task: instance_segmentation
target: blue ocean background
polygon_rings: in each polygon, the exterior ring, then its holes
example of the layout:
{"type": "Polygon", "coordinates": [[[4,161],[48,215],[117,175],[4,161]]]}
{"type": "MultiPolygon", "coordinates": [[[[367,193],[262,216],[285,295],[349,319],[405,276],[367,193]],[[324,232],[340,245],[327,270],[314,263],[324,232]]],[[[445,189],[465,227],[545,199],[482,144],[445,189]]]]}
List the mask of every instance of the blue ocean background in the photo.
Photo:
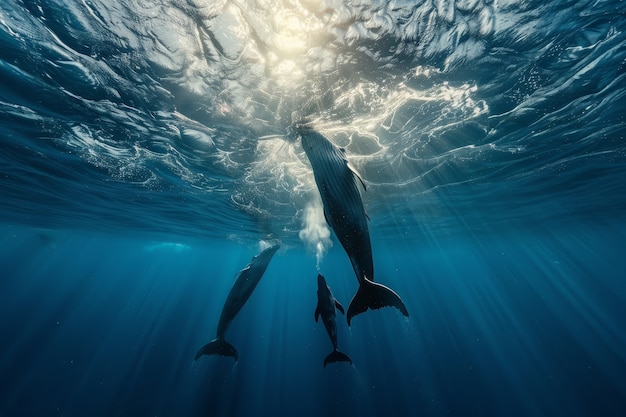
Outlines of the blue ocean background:
{"type": "Polygon", "coordinates": [[[0,7],[0,417],[61,416],[624,416],[626,410],[626,15],[623,0],[553,2],[494,0],[352,1],[318,0],[253,1],[181,0],[5,0],[0,7]],[[406,302],[408,319],[391,307],[355,316],[349,328],[343,316],[338,317],[339,348],[354,362],[322,365],[332,346],[322,324],[314,321],[318,272],[324,274],[335,296],[346,308],[358,285],[348,258],[325,223],[311,168],[292,127],[304,119],[342,148],[368,185],[362,199],[368,213],[377,281],[393,288],[406,302]],[[227,339],[239,350],[239,360],[217,356],[193,357],[214,336],[222,307],[237,274],[269,241],[281,244],[260,283],[227,332],[227,339]]]}

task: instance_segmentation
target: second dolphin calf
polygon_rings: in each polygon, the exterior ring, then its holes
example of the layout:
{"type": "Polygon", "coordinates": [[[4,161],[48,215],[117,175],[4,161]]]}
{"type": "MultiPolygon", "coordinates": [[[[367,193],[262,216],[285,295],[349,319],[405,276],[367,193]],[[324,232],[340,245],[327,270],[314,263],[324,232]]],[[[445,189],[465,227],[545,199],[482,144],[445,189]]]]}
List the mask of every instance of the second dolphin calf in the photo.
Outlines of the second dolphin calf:
{"type": "Polygon", "coordinates": [[[317,322],[321,314],[323,323],[330,338],[333,345],[333,351],[324,359],[324,368],[329,363],[344,361],[352,363],[351,359],[345,354],[337,350],[337,337],[336,308],[343,314],[344,310],[340,303],[336,300],[327,284],[323,275],[318,274],[318,288],[317,292],[318,300],[317,306],[315,312],[315,321],[317,322]]]}
{"type": "Polygon", "coordinates": [[[325,137],[308,126],[300,125],[297,129],[305,152],[311,164],[316,184],[322,200],[325,218],[349,257],[359,283],[359,287],[348,308],[347,319],[349,326],[352,317],[369,309],[376,309],[387,306],[397,307],[403,315],[409,316],[405,304],[394,291],[384,285],[374,282],[374,271],[370,238],[367,219],[357,182],[366,185],[346,158],[345,150],[336,146],[325,137]]]}
{"type": "Polygon", "coordinates": [[[225,340],[224,335],[231,322],[246,302],[257,285],[267,268],[275,252],[279,249],[279,245],[275,245],[267,248],[257,255],[253,257],[249,264],[239,272],[224,304],[218,324],[216,338],[201,348],[196,355],[194,360],[196,360],[202,355],[207,355],[218,354],[224,356],[233,356],[236,362],[238,359],[238,352],[232,345],[225,340]]]}

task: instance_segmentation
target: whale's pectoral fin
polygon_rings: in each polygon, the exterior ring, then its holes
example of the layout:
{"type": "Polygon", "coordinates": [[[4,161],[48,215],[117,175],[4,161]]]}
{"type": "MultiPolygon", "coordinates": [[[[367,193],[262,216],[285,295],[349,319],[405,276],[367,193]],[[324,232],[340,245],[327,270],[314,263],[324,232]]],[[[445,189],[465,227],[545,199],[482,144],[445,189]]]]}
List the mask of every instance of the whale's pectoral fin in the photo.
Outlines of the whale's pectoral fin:
{"type": "Polygon", "coordinates": [[[236,349],[222,338],[217,338],[202,347],[195,356],[194,360],[197,360],[200,356],[205,355],[210,355],[217,354],[223,356],[229,356],[233,357],[238,362],[238,353],[236,349]]]}
{"type": "Polygon", "coordinates": [[[358,178],[358,179],[363,187],[364,190],[368,190],[367,189],[366,185],[362,177],[358,172],[354,166],[349,162],[348,162],[347,166],[356,178],[358,178]]]}
{"type": "MultiPolygon", "coordinates": [[[[234,275],[234,277],[237,277],[241,275],[242,273],[251,269],[251,266],[252,262],[249,264],[245,266],[247,267],[245,267],[234,275]]],[[[258,258],[258,254],[257,256],[254,256],[252,261],[253,261],[258,258]]]]}
{"type": "Polygon", "coordinates": [[[318,322],[320,312],[319,309],[319,303],[317,307],[316,306],[315,315],[315,321],[318,322]]]}
{"type": "Polygon", "coordinates": [[[365,278],[350,303],[347,314],[347,321],[349,326],[353,316],[357,315],[371,309],[378,309],[384,307],[390,306],[398,308],[404,316],[408,317],[408,311],[404,303],[398,295],[391,289],[381,284],[373,282],[365,278]]]}
{"type": "Polygon", "coordinates": [[[332,352],[325,358],[324,363],[324,368],[329,363],[344,361],[344,362],[348,362],[352,365],[352,362],[348,355],[345,354],[335,349],[333,352],[332,352]]]}
{"type": "Polygon", "coordinates": [[[335,307],[343,314],[345,314],[345,312],[343,307],[335,298],[334,303],[335,301],[335,307]]]}
{"type": "Polygon", "coordinates": [[[324,206],[323,209],[324,218],[327,225],[330,227],[331,223],[332,224],[329,219],[330,217],[327,211],[326,206],[324,206]]]}

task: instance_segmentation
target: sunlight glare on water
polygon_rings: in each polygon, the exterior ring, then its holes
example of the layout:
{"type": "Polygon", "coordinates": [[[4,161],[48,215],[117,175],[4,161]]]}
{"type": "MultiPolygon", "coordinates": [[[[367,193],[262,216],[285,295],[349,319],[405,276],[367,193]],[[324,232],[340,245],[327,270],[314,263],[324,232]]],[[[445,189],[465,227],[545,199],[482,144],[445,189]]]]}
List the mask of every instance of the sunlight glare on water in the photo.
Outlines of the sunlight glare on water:
{"type": "MultiPolygon", "coordinates": [[[[46,154],[48,146],[78,165],[83,163],[107,178],[95,188],[102,193],[83,193],[87,201],[64,198],[46,221],[64,218],[74,203],[88,222],[91,210],[107,199],[107,190],[123,183],[133,193],[122,210],[132,222],[132,203],[159,189],[162,213],[190,210],[199,223],[188,229],[204,230],[207,200],[221,209],[235,209],[236,224],[247,217],[245,229],[297,239],[314,188],[309,166],[298,141],[286,140],[294,121],[306,120],[345,151],[369,187],[363,198],[374,227],[392,231],[411,209],[414,227],[457,224],[456,212],[482,213],[468,223],[480,229],[482,221],[524,219],[524,206],[498,207],[506,195],[532,195],[537,184],[558,192],[603,172],[602,161],[615,161],[623,123],[618,107],[623,63],[620,39],[623,33],[621,19],[580,4],[569,14],[552,5],[544,5],[541,13],[522,3],[482,1],[392,2],[340,2],[329,0],[230,2],[195,0],[182,4],[157,1],[128,3],[95,0],[65,8],[59,2],[3,4],[1,18],[4,71],[9,87],[3,100],[9,138],[20,138],[19,126],[32,126],[30,147],[46,154]],[[580,160],[578,182],[551,174],[580,160]],[[549,145],[565,131],[568,139],[558,142],[563,152],[553,153],[549,145]],[[558,28],[571,25],[582,29],[569,33],[558,28]],[[171,200],[189,203],[168,208],[171,200]]],[[[594,201],[563,190],[564,202],[540,213],[581,212],[594,201]]],[[[19,189],[35,189],[49,199],[35,176],[23,176],[10,193],[22,209],[27,203],[19,189]]],[[[234,232],[206,228],[203,232],[229,236],[234,232]]],[[[608,168],[605,185],[618,181],[608,168]]],[[[177,226],[166,217],[153,225],[177,226]]],[[[81,181],[68,181],[68,191],[81,181]]],[[[551,205],[551,199],[533,203],[551,205]]]]}
{"type": "Polygon", "coordinates": [[[619,0],[542,1],[488,0],[0,0],[0,401],[0,416],[273,416],[326,417],[508,416],[622,417],[626,398],[626,300],[624,244],[626,237],[626,15],[619,0]],[[318,274],[323,274],[336,300],[348,309],[360,286],[349,257],[368,259],[367,246],[346,250],[328,226],[310,163],[295,133],[297,123],[307,123],[342,149],[368,188],[362,192],[376,273],[369,277],[395,290],[407,306],[408,318],[393,308],[370,309],[349,323],[340,311],[336,316],[338,346],[354,363],[322,364],[334,347],[321,320],[315,321],[318,274]],[[281,245],[261,281],[233,320],[225,337],[239,352],[239,362],[217,355],[194,360],[194,354],[216,334],[228,295],[240,296],[236,276],[261,250],[276,243],[281,245]]]}

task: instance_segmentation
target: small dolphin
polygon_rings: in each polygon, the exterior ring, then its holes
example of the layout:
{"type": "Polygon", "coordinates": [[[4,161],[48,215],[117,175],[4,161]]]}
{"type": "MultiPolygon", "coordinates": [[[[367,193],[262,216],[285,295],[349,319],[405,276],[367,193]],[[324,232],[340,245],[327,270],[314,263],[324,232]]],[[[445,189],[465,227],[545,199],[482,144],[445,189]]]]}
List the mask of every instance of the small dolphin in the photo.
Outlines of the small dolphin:
{"type": "Polygon", "coordinates": [[[257,285],[267,268],[273,256],[278,249],[280,245],[275,245],[267,248],[257,255],[253,257],[249,264],[239,272],[237,277],[229,293],[222,310],[218,325],[216,338],[201,348],[193,359],[196,360],[202,355],[207,355],[218,354],[224,356],[231,356],[238,360],[238,353],[236,349],[224,339],[224,335],[231,322],[246,302],[257,285]]]}
{"type": "Polygon", "coordinates": [[[408,312],[403,302],[395,292],[386,286],[374,282],[374,271],[370,238],[366,215],[356,179],[366,188],[362,179],[346,158],[345,150],[336,146],[325,137],[313,129],[305,125],[301,125],[297,127],[305,153],[311,164],[317,186],[322,200],[326,222],[332,229],[349,257],[360,286],[348,307],[347,318],[349,326],[352,317],[370,309],[377,309],[387,306],[397,307],[407,317],[408,312]]]}
{"type": "Polygon", "coordinates": [[[322,316],[322,320],[324,325],[333,345],[334,350],[324,359],[324,368],[329,363],[343,361],[352,363],[351,359],[345,354],[337,350],[337,337],[336,314],[336,308],[344,315],[344,310],[341,304],[336,300],[327,284],[323,275],[318,274],[318,288],[317,292],[318,300],[317,306],[315,312],[315,321],[317,322],[320,315],[322,316]]]}

